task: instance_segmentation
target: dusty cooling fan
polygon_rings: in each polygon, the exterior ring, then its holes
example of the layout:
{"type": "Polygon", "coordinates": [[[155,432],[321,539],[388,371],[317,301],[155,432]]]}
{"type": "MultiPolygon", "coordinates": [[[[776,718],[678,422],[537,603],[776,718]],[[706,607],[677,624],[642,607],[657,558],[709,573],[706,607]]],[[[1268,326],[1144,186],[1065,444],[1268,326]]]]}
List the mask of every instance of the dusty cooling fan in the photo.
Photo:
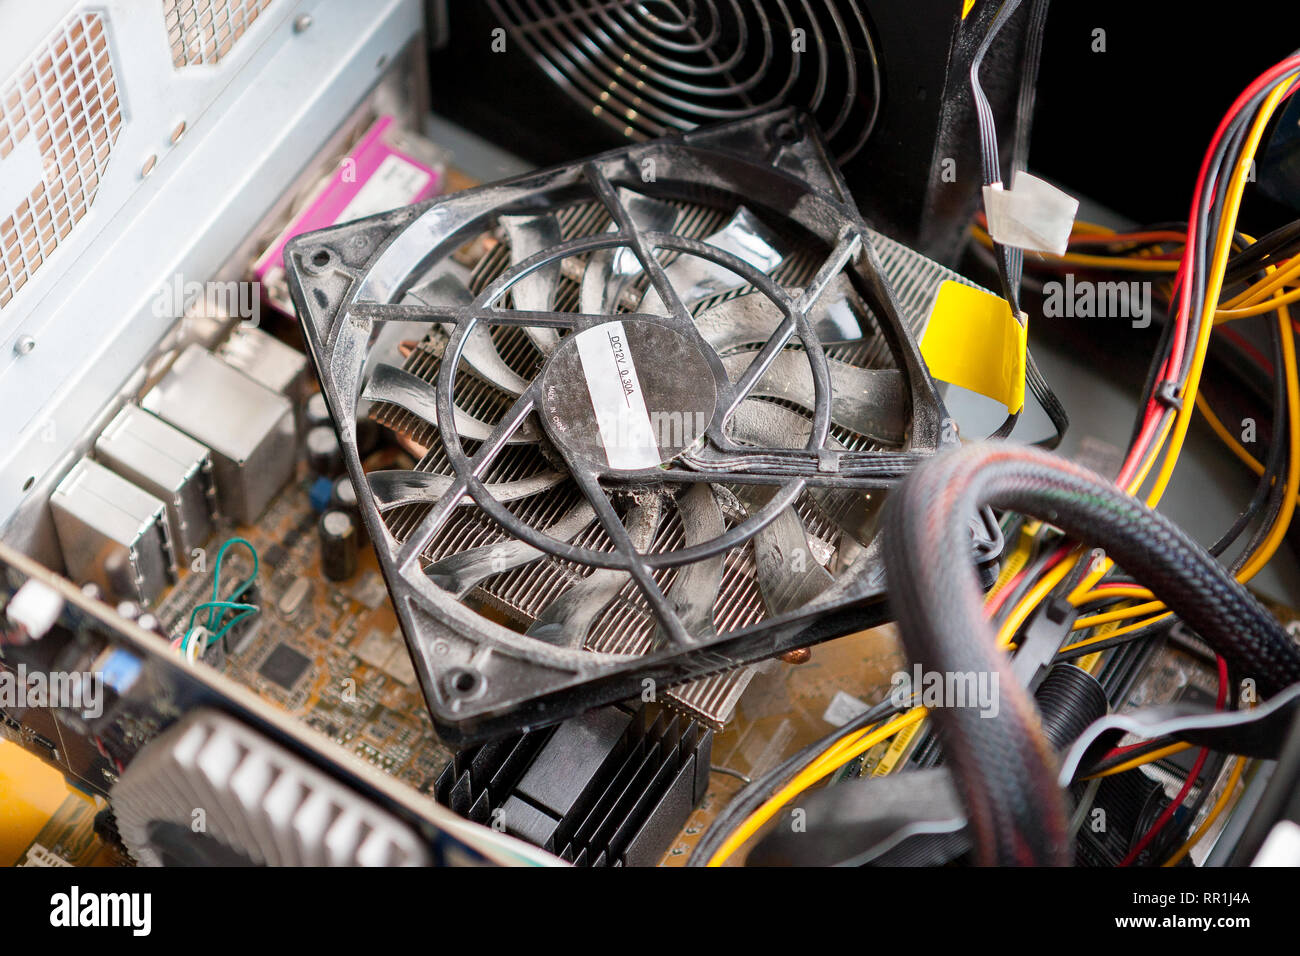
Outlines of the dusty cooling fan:
{"type": "Polygon", "coordinates": [[[288,276],[301,321],[361,499],[362,508],[439,731],[454,742],[478,739],[655,690],[713,723],[726,716],[748,677],[740,666],[878,622],[883,618],[881,572],[872,536],[882,490],[941,444],[941,405],[914,342],[939,279],[955,276],[867,230],[809,121],[784,111],[677,138],[655,141],[303,236],[288,249],[288,276]],[[364,469],[356,443],[355,416],[370,413],[423,455],[412,469],[364,469]],[[489,250],[471,271],[462,264],[466,244],[489,250]]]}

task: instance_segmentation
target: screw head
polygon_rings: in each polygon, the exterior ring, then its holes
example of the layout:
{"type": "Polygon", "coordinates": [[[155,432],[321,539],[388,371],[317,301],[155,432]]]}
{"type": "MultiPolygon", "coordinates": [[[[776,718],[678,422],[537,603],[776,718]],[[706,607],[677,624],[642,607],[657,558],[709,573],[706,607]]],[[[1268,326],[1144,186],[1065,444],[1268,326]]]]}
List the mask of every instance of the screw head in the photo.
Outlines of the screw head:
{"type": "Polygon", "coordinates": [[[29,334],[23,334],[18,337],[15,342],[13,348],[14,353],[19,356],[24,356],[30,354],[36,346],[36,341],[34,337],[29,334]]]}
{"type": "Polygon", "coordinates": [[[312,16],[304,13],[297,16],[293,22],[293,29],[295,33],[302,33],[311,27],[313,20],[312,16]]]}

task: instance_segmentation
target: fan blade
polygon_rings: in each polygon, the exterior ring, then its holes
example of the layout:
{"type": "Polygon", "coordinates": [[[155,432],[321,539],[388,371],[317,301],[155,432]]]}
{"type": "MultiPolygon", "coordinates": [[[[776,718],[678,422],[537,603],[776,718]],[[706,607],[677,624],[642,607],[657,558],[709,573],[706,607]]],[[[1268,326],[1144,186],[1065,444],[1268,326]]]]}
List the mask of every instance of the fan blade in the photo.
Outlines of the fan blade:
{"type": "MultiPolygon", "coordinates": [[[[590,255],[580,286],[579,310],[589,314],[616,313],[621,293],[633,279],[642,273],[641,265],[630,248],[621,247],[616,250],[600,250],[590,255]]],[[[621,203],[636,226],[644,232],[672,232],[679,211],[671,204],[650,198],[621,187],[617,192],[621,203]]],[[[609,225],[608,231],[617,231],[617,223],[609,225]]]]}
{"type": "MultiPolygon", "coordinates": [[[[721,355],[736,349],[766,343],[783,319],[781,309],[766,296],[759,293],[749,293],[714,305],[695,319],[702,337],[721,355]]],[[[846,277],[842,274],[834,279],[810,309],[808,318],[821,344],[828,346],[862,339],[863,332],[852,303],[860,302],[846,277]]],[[[803,293],[801,289],[793,288],[787,291],[796,298],[803,293]]],[[[865,313],[865,305],[858,306],[865,313]]]]}
{"type": "MultiPolygon", "coordinates": [[[[627,572],[615,569],[597,568],[545,607],[525,633],[554,645],[581,648],[596,617],[618,594],[631,578],[627,572]]],[[[662,499],[656,495],[644,504],[636,504],[629,508],[625,521],[630,539],[638,551],[647,551],[653,543],[662,516],[662,499]]]]}
{"type": "MultiPolygon", "coordinates": [[[[500,354],[491,336],[488,326],[479,321],[467,336],[461,355],[462,360],[489,383],[512,395],[521,395],[529,383],[508,366],[500,354]]],[[[469,305],[472,301],[472,294],[458,278],[450,274],[444,274],[407,293],[423,305],[469,305]]],[[[443,328],[450,334],[454,332],[454,324],[443,322],[443,328]]]]}
{"type": "MultiPolygon", "coordinates": [[[[828,358],[831,390],[831,418],[835,423],[876,441],[889,444],[901,444],[905,438],[908,402],[902,372],[896,369],[866,369],[828,358]]],[[[816,406],[813,378],[806,353],[786,350],[777,354],[766,372],[751,392],[751,396],[786,400],[812,411],[816,406]]],[[[732,381],[738,380],[753,359],[754,353],[741,352],[724,357],[722,361],[732,381]]]]}
{"type": "MultiPolygon", "coordinates": [[[[588,314],[601,314],[610,313],[614,311],[607,303],[612,282],[614,254],[612,250],[599,250],[590,254],[582,276],[579,295],[579,311],[588,314]]],[[[616,302],[617,294],[613,296],[616,302]]]]}
{"type": "MultiPolygon", "coordinates": [[[[680,567],[667,596],[688,634],[699,639],[715,637],[713,611],[724,572],[725,552],[680,567]]],[[[712,540],[725,532],[726,528],[722,511],[709,485],[700,484],[692,486],[675,500],[682,523],[685,545],[692,546],[712,540]]],[[[661,643],[662,627],[656,630],[655,646],[661,643]]]]}
{"type": "MultiPolygon", "coordinates": [[[[452,476],[409,470],[382,470],[369,473],[367,477],[378,509],[381,513],[404,505],[433,503],[452,486],[454,480],[452,476]]],[[[488,484],[488,490],[497,501],[509,502],[541,493],[559,484],[566,476],[556,471],[546,471],[523,479],[488,484]]],[[[472,498],[467,496],[460,501],[461,506],[472,503],[472,498]]]]}
{"type": "MultiPolygon", "coordinates": [[[[815,558],[802,521],[793,507],[787,507],[780,512],[774,520],[753,536],[753,543],[757,585],[769,614],[778,615],[806,605],[833,583],[833,577],[815,558]]],[[[775,493],[775,489],[757,486],[739,489],[738,496],[752,514],[762,507],[775,493]]]]}
{"type": "MultiPolygon", "coordinates": [[[[491,576],[509,571],[545,557],[545,553],[517,538],[490,545],[486,545],[450,555],[429,566],[425,573],[439,586],[461,599],[476,585],[491,576]]],[[[594,509],[584,500],[564,514],[544,531],[548,536],[558,541],[569,542],[595,521],[594,509]]]]}
{"type": "MultiPolygon", "coordinates": [[[[765,274],[770,274],[785,258],[775,247],[775,239],[757,218],[742,205],[724,227],[703,241],[732,254],[765,274]]],[[[692,255],[683,255],[665,268],[666,276],[688,310],[697,302],[743,286],[746,282],[734,272],[712,261],[692,255]]],[[[665,307],[656,290],[650,286],[643,297],[637,311],[660,315],[665,314],[665,307]]]]}
{"type": "MultiPolygon", "coordinates": [[[[434,389],[428,382],[414,374],[386,363],[382,363],[376,366],[361,395],[362,399],[396,405],[436,427],[438,423],[434,389]]],[[[453,413],[457,433],[467,439],[485,441],[489,436],[493,427],[456,406],[453,413]]],[[[535,443],[540,439],[531,416],[507,440],[508,444],[535,443]]]]}
{"type": "MultiPolygon", "coordinates": [[[[758,446],[775,447],[802,447],[806,445],[812,429],[812,422],[804,416],[785,407],[761,400],[749,400],[741,403],[729,421],[729,432],[735,440],[758,446]]],[[[864,546],[873,539],[884,497],[882,492],[864,492],[815,487],[807,491],[823,513],[847,534],[864,546]]],[[[828,438],[826,447],[835,450],[845,450],[843,444],[828,438]]]]}
{"type": "MultiPolygon", "coordinates": [[[[513,266],[559,244],[561,240],[560,225],[555,215],[500,216],[499,221],[506,234],[513,266]]],[[[556,290],[560,277],[560,260],[553,260],[517,280],[511,288],[514,308],[527,311],[549,311],[553,309],[556,290]]],[[[548,355],[559,345],[559,333],[556,329],[539,327],[525,327],[523,331],[543,355],[548,355]]]]}

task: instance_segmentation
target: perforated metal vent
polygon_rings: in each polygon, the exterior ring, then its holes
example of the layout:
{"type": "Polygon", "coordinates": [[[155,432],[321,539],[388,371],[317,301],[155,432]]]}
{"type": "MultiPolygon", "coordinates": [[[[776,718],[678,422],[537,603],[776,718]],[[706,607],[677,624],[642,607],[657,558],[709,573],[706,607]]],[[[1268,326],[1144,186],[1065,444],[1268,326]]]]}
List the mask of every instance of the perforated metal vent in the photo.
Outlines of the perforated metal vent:
{"type": "Polygon", "coordinates": [[[879,106],[880,72],[872,31],[858,2],[803,3],[757,0],[489,0],[493,13],[544,72],[581,105],[631,140],[640,141],[712,123],[749,117],[785,104],[798,105],[816,117],[839,161],[847,161],[863,147],[874,125],[879,106]]]}
{"type": "Polygon", "coordinates": [[[83,11],[66,19],[7,82],[0,97],[0,160],[14,159],[5,168],[10,181],[0,184],[5,199],[17,198],[16,205],[0,211],[6,217],[0,225],[3,272],[0,276],[0,308],[4,308],[84,216],[93,203],[123,121],[104,15],[83,11]]]}
{"type": "Polygon", "coordinates": [[[178,69],[199,65],[216,65],[227,55],[261,13],[273,0],[164,0],[164,17],[174,67],[178,69]]]}

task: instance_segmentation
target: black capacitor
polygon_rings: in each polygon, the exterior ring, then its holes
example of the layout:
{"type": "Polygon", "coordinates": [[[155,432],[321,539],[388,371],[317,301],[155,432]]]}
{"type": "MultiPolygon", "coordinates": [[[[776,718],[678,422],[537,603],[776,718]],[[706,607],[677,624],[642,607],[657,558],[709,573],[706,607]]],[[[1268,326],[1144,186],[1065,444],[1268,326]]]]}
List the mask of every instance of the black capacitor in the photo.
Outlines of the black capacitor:
{"type": "Polygon", "coordinates": [[[329,509],[320,517],[318,524],[320,547],[321,569],[326,578],[333,581],[342,581],[351,578],[357,571],[359,541],[358,526],[355,518],[347,512],[339,509],[329,509]]]}
{"type": "Polygon", "coordinates": [[[304,406],[303,415],[305,427],[309,430],[322,425],[331,425],[332,421],[327,405],[322,393],[316,392],[309,397],[304,406]]]}
{"type": "Polygon", "coordinates": [[[361,518],[360,509],[355,488],[347,474],[343,474],[336,479],[331,489],[330,508],[341,510],[351,515],[356,523],[358,540],[363,547],[369,541],[368,534],[361,518]]]}
{"type": "Polygon", "coordinates": [[[330,479],[339,474],[342,469],[342,458],[340,445],[332,427],[327,424],[311,428],[307,433],[305,441],[308,463],[313,473],[330,479]]]}

